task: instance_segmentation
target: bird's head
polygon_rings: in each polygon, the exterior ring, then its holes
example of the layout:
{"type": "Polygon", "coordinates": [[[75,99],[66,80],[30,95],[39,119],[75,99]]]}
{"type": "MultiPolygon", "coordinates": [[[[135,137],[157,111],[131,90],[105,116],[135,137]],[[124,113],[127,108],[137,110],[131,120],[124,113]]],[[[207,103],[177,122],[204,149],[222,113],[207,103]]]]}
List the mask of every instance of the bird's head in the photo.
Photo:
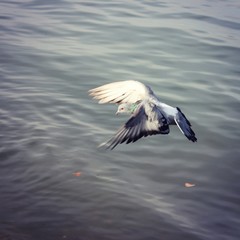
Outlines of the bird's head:
{"type": "Polygon", "coordinates": [[[129,104],[125,103],[123,103],[119,105],[117,110],[116,115],[121,114],[130,114],[129,108],[129,104]]]}
{"type": "Polygon", "coordinates": [[[138,105],[138,104],[127,103],[123,103],[118,106],[118,111],[117,109],[116,115],[121,114],[133,114],[136,109],[138,105]]]}

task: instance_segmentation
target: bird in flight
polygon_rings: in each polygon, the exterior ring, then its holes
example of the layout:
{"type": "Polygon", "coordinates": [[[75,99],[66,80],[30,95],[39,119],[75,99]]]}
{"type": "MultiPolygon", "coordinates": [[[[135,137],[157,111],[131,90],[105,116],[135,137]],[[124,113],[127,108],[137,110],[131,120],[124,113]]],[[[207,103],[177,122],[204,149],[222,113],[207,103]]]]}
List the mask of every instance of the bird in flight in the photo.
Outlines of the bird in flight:
{"type": "Polygon", "coordinates": [[[98,100],[100,104],[109,103],[114,103],[119,105],[116,114],[129,114],[131,115],[128,121],[122,126],[119,129],[114,136],[102,145],[109,149],[114,149],[119,144],[126,142],[126,144],[137,141],[140,138],[158,134],[167,134],[170,132],[169,125],[177,125],[180,130],[190,141],[194,142],[198,141],[194,132],[191,128],[191,124],[186,117],[178,107],[173,107],[162,102],[159,99],[153,92],[150,87],[140,82],[133,80],[129,80],[125,81],[122,81],[106,84],[96,88],[89,90],[89,95],[98,100]]]}

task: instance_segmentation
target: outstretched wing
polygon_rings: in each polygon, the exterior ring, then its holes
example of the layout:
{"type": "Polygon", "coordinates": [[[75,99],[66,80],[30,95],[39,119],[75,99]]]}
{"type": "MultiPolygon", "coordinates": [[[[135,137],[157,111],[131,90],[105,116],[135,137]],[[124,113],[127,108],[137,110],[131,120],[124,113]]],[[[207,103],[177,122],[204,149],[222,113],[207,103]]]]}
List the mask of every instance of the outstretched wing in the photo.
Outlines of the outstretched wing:
{"type": "Polygon", "coordinates": [[[197,137],[196,139],[194,131],[191,128],[191,124],[184,114],[181,112],[180,108],[177,107],[178,112],[174,118],[175,121],[180,130],[190,141],[195,142],[197,141],[197,137]]]}
{"type": "Polygon", "coordinates": [[[135,113],[117,132],[112,138],[105,143],[104,143],[99,146],[104,146],[107,148],[113,149],[114,148],[119,144],[126,142],[126,144],[137,141],[139,139],[150,135],[163,134],[168,134],[169,132],[169,128],[167,120],[160,110],[155,106],[152,109],[151,113],[150,114],[148,110],[145,109],[150,107],[150,105],[146,106],[148,104],[143,105],[139,106],[139,108],[135,113]]]}
{"type": "Polygon", "coordinates": [[[141,100],[148,98],[149,94],[152,93],[151,89],[143,84],[137,81],[131,80],[127,80],[129,81],[123,81],[106,84],[102,86],[89,90],[89,94],[95,99],[99,100],[99,103],[103,104],[104,103],[118,103],[116,104],[125,103],[134,103],[141,100]]]}

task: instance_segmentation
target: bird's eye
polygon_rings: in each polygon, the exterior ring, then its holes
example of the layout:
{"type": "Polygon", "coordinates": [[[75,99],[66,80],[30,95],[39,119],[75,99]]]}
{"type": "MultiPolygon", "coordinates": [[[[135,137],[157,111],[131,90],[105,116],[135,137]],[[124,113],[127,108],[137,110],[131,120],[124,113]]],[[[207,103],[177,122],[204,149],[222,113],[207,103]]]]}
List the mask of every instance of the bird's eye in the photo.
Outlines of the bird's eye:
{"type": "Polygon", "coordinates": [[[125,109],[123,108],[123,107],[119,109],[121,110],[125,109]]]}

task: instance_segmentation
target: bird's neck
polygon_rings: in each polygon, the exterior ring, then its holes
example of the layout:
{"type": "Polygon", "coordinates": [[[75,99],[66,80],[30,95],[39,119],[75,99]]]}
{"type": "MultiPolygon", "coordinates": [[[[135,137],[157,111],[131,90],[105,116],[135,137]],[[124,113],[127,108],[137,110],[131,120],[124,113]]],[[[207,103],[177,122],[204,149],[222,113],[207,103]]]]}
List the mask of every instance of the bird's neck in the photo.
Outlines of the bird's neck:
{"type": "Polygon", "coordinates": [[[134,113],[138,106],[138,104],[136,103],[134,103],[129,106],[129,111],[132,113],[134,113]]]}

